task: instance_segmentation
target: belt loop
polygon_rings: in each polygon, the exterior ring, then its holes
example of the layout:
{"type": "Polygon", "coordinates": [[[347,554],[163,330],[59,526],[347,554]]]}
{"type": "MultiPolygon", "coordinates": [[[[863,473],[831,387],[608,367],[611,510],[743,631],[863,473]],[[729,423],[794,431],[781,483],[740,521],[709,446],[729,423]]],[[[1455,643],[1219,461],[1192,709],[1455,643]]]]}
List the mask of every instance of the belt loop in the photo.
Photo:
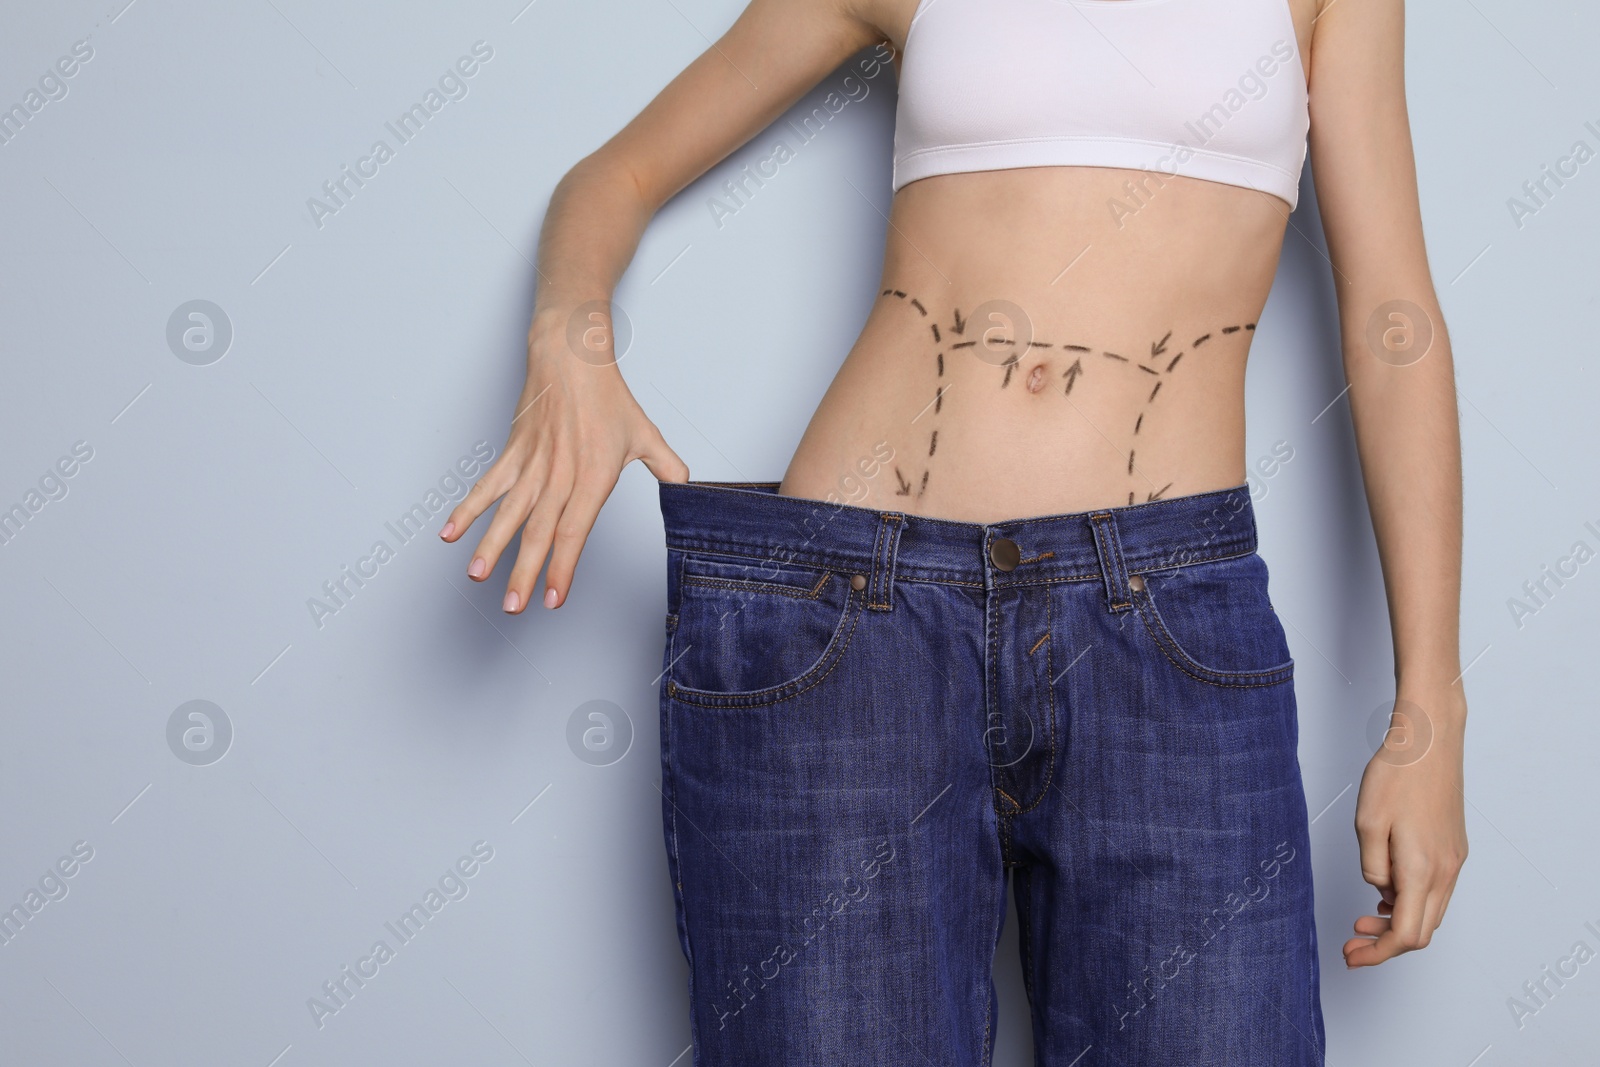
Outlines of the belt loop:
{"type": "Polygon", "coordinates": [[[868,591],[867,607],[877,610],[891,611],[893,607],[892,598],[897,547],[903,526],[904,513],[881,513],[873,555],[873,565],[868,591]]]}
{"type": "Polygon", "coordinates": [[[1113,613],[1120,613],[1132,608],[1131,593],[1114,514],[1108,510],[1091,514],[1090,519],[1105,584],[1108,606],[1113,613]]]}

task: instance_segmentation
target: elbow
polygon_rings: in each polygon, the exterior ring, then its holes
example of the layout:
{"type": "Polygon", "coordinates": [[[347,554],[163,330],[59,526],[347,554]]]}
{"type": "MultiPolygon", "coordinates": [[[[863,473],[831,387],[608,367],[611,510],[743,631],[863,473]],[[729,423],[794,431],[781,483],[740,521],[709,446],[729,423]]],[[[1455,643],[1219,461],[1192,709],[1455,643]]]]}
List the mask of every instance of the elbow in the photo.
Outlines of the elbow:
{"type": "Polygon", "coordinates": [[[629,199],[647,214],[653,214],[657,206],[636,169],[615,154],[606,154],[603,149],[590,154],[577,162],[565,173],[557,186],[557,193],[562,196],[578,191],[600,194],[609,198],[620,197],[629,199]]]}

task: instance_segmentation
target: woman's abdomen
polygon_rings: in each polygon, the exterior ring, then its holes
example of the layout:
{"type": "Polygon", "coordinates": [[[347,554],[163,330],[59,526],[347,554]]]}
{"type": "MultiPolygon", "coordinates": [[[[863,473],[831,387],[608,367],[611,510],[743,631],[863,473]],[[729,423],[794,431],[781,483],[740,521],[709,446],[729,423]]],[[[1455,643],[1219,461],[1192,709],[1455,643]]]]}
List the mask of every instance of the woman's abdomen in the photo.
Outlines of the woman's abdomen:
{"type": "Polygon", "coordinates": [[[1103,205],[1130,172],[1085,168],[1035,168],[924,179],[902,189],[891,213],[884,278],[865,326],[808,427],[782,483],[781,493],[979,523],[1116,506],[1230,487],[1244,482],[1244,365],[1281,245],[1284,216],[1277,198],[1207,182],[1171,180],[1132,217],[1103,205]]]}

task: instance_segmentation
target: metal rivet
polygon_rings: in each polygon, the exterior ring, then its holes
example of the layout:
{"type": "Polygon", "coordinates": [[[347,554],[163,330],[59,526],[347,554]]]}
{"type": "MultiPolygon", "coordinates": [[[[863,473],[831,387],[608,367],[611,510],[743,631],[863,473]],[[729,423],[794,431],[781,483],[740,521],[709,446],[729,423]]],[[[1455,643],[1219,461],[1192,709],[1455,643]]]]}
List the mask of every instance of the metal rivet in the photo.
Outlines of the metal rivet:
{"type": "Polygon", "coordinates": [[[1145,582],[1142,576],[1135,574],[1130,576],[1129,581],[1130,588],[1135,591],[1142,591],[1145,587],[1145,582]]]}
{"type": "Polygon", "coordinates": [[[850,583],[853,590],[859,591],[865,588],[867,584],[867,578],[860,574],[851,575],[850,583]]]}
{"type": "Polygon", "coordinates": [[[995,567],[1002,571],[1011,571],[1019,564],[1021,557],[1019,546],[1012,540],[1001,536],[992,542],[990,550],[990,558],[995,567]]]}

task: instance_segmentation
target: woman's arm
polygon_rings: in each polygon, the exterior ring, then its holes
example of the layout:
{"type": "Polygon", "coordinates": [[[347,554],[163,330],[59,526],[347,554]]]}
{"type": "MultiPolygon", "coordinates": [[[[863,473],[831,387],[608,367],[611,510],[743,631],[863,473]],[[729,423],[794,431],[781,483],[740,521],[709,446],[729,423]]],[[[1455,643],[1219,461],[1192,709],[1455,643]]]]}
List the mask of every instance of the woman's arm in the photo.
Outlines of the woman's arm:
{"type": "Polygon", "coordinates": [[[469,577],[485,580],[518,528],[524,530],[503,606],[508,613],[523,611],[548,552],[544,604],[554,608],[565,600],[583,543],[624,465],[638,458],[662,481],[687,481],[688,471],[628,390],[614,361],[610,331],[609,299],[651,217],[664,202],[771,122],[849,56],[885,36],[857,15],[852,0],[753,0],[723,37],[670,82],[626,127],[564,175],[552,195],[539,242],[536,306],[528,336],[527,377],[502,454],[454,510],[439,535],[452,543],[497,499],[501,501],[468,566],[469,577]]]}
{"type": "Polygon", "coordinates": [[[1403,0],[1322,0],[1313,36],[1310,98],[1313,171],[1338,297],[1344,364],[1359,455],[1382,566],[1394,639],[1397,707],[1388,738],[1366,768],[1355,817],[1363,877],[1382,893],[1377,915],[1359,918],[1343,951],[1349,967],[1375,964],[1427,944],[1444,914],[1467,851],[1462,794],[1462,739],[1466,716],[1458,643],[1461,537],[1461,484],[1459,432],[1451,351],[1426,260],[1405,97],[1403,0]]]}

